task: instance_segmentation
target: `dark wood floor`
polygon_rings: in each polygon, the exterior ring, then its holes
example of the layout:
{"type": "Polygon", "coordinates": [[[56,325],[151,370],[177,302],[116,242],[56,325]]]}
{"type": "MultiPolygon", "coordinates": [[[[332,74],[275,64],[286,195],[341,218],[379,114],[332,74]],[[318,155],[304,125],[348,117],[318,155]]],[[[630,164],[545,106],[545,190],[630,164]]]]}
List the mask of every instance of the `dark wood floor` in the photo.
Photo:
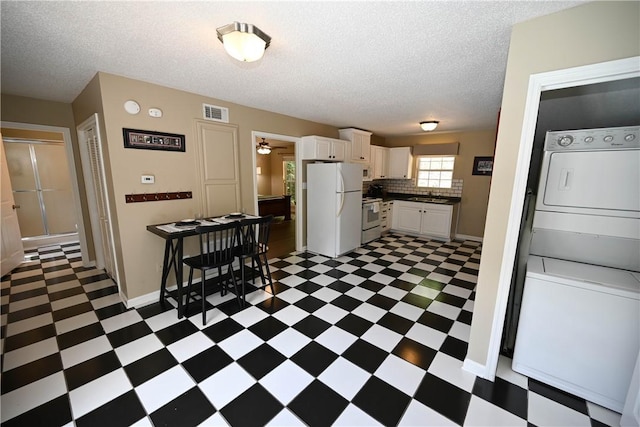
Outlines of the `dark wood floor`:
{"type": "Polygon", "coordinates": [[[284,217],[275,217],[271,227],[271,231],[269,241],[269,250],[267,255],[269,259],[278,257],[282,257],[295,250],[295,215],[292,215],[292,220],[284,220],[284,217]]]}

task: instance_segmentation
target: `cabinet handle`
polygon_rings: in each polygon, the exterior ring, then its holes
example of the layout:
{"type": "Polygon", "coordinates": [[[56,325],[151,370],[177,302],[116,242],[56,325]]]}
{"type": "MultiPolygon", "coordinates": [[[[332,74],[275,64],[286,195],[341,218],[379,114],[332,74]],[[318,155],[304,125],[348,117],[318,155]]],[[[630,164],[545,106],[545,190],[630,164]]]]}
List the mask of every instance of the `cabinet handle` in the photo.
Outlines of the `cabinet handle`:
{"type": "Polygon", "coordinates": [[[19,206],[21,205],[14,205],[16,204],[12,205],[12,209],[15,210],[21,207],[19,206]]]}

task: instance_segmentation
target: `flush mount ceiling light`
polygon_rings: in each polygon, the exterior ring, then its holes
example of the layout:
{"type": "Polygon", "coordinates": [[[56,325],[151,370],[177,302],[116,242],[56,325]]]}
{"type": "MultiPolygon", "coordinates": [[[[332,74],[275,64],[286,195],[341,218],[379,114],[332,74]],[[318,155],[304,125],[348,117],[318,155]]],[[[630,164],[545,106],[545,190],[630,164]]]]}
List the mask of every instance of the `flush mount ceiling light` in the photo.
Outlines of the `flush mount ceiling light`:
{"type": "Polygon", "coordinates": [[[423,121],[419,123],[423,131],[431,131],[435,130],[439,123],[439,121],[423,121]]]}
{"type": "Polygon", "coordinates": [[[265,140],[265,138],[262,138],[262,142],[259,143],[257,147],[257,150],[258,154],[264,154],[262,155],[270,154],[271,150],[271,148],[265,140]]]}
{"type": "Polygon", "coordinates": [[[222,42],[227,53],[234,58],[240,61],[247,62],[251,62],[259,60],[270,43],[271,37],[266,34],[252,24],[235,22],[216,29],[218,38],[222,42]]]}

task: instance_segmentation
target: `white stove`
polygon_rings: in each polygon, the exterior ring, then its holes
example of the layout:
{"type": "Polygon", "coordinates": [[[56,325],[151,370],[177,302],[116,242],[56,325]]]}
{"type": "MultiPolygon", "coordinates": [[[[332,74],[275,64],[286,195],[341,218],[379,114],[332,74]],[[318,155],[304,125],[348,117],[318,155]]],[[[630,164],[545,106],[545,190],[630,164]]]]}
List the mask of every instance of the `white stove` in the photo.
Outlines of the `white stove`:
{"type": "Polygon", "coordinates": [[[364,197],[362,198],[362,202],[363,204],[367,203],[378,202],[382,202],[382,198],[376,197],[364,197]]]}
{"type": "Polygon", "coordinates": [[[363,197],[362,202],[362,232],[361,243],[364,244],[379,238],[381,235],[381,221],[380,214],[382,198],[363,197]]]}

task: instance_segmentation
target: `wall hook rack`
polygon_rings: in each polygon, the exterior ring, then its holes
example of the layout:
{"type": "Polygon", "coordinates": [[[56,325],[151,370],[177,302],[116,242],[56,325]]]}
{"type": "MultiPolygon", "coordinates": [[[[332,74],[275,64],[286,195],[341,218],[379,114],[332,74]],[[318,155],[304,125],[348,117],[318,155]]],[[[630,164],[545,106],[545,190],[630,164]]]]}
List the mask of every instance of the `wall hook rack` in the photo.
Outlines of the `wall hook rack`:
{"type": "Polygon", "coordinates": [[[129,194],[125,194],[125,202],[128,203],[149,202],[169,200],[192,199],[192,191],[182,191],[180,192],[169,192],[151,193],[129,194]]]}

